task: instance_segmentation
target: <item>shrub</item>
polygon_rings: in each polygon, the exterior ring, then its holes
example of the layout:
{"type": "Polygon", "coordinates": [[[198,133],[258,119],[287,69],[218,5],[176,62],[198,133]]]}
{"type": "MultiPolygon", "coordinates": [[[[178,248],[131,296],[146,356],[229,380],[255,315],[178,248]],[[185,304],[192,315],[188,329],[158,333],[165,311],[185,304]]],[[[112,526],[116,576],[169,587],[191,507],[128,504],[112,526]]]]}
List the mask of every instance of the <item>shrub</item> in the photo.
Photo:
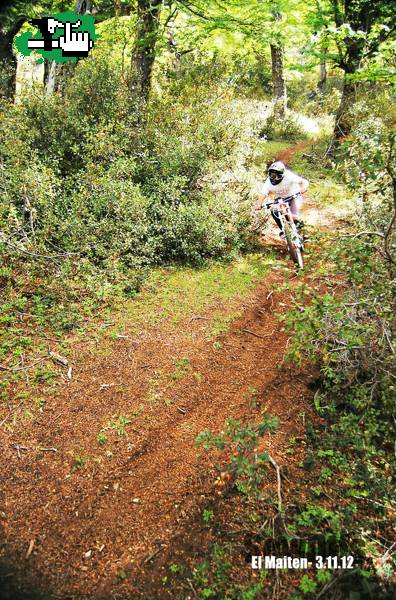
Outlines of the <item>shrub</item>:
{"type": "Polygon", "coordinates": [[[278,115],[272,113],[266,121],[260,133],[261,137],[265,137],[269,140],[275,140],[296,141],[306,137],[305,131],[292,114],[288,113],[284,119],[280,119],[278,115]]]}

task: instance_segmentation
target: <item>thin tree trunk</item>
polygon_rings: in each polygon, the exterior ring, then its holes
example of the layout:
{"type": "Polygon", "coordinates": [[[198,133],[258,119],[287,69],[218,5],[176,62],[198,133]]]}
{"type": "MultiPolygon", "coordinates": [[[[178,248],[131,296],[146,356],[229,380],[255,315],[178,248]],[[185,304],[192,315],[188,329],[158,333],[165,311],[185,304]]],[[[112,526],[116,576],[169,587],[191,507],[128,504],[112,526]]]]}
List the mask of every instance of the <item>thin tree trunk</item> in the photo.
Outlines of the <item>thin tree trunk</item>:
{"type": "MultiPolygon", "coordinates": [[[[317,86],[320,91],[323,90],[324,87],[327,81],[327,68],[326,59],[322,57],[320,60],[320,73],[319,77],[318,86],[317,86]]],[[[326,49],[322,51],[326,52],[328,50],[326,49]]]]}
{"type": "Polygon", "coordinates": [[[44,60],[44,72],[43,77],[44,89],[47,90],[50,73],[51,61],[46,58],[44,60]]]}
{"type": "Polygon", "coordinates": [[[342,96],[336,115],[332,139],[326,152],[326,156],[330,156],[334,154],[337,149],[344,139],[349,135],[351,127],[350,121],[348,117],[348,110],[352,106],[356,99],[356,93],[355,84],[351,82],[346,71],[344,77],[342,96]]]}
{"type": "Polygon", "coordinates": [[[339,107],[336,115],[334,131],[335,144],[338,145],[343,139],[349,135],[351,126],[347,114],[349,108],[355,102],[356,96],[355,84],[349,80],[346,73],[344,79],[342,96],[339,107]]]}
{"type": "Polygon", "coordinates": [[[271,44],[270,46],[271,52],[272,70],[273,94],[275,102],[274,111],[283,119],[286,113],[287,103],[286,88],[283,69],[283,47],[271,44]]]}
{"type": "MultiPolygon", "coordinates": [[[[285,83],[283,63],[284,49],[279,40],[275,43],[270,44],[272,68],[273,96],[274,96],[274,112],[279,118],[283,119],[286,115],[287,103],[286,87],[285,83]]],[[[280,12],[277,11],[273,13],[274,21],[279,21],[283,18],[280,12]]]]}
{"type": "Polygon", "coordinates": [[[50,95],[58,90],[59,80],[59,70],[55,61],[53,60],[48,61],[46,60],[44,64],[45,67],[44,72],[44,87],[46,95],[50,95]]]}
{"type": "Polygon", "coordinates": [[[17,66],[17,60],[12,51],[10,51],[6,48],[0,47],[0,97],[11,100],[13,100],[15,95],[17,66]]]}
{"type": "Polygon", "coordinates": [[[13,42],[14,38],[20,30],[27,18],[23,16],[19,19],[9,31],[4,33],[0,32],[0,97],[5,98],[14,101],[16,84],[17,64],[17,60],[13,52],[13,42]]]}
{"type": "Polygon", "coordinates": [[[76,5],[75,12],[78,14],[83,14],[90,13],[92,9],[92,0],[77,0],[76,5]]]}
{"type": "Polygon", "coordinates": [[[146,103],[150,92],[153,67],[155,59],[155,51],[158,34],[161,10],[162,4],[162,0],[138,0],[137,11],[137,26],[135,48],[132,58],[132,75],[130,81],[130,89],[137,92],[141,99],[146,103]]]}

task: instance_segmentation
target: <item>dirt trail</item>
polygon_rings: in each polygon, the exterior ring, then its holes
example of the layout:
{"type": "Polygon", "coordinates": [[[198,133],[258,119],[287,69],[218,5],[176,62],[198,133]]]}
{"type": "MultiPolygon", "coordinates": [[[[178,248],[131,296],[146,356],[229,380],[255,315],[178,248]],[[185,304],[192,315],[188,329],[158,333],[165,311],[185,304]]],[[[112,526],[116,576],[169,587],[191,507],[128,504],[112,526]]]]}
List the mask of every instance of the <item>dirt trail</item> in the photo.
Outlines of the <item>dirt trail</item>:
{"type": "Polygon", "coordinates": [[[298,414],[311,412],[310,375],[293,380],[290,372],[276,369],[287,348],[287,335],[281,331],[275,312],[284,310],[288,295],[277,291],[284,279],[280,260],[267,277],[238,307],[240,316],[218,340],[221,345],[214,346],[209,334],[210,310],[196,318],[188,316],[173,329],[167,322],[145,329],[137,337],[125,327],[125,338],[101,343],[100,349],[82,354],[80,346],[75,347],[72,363],[76,365],[72,382],[56,388],[52,397],[47,397],[43,413],[35,417],[24,431],[3,434],[0,464],[2,496],[1,500],[0,577],[0,599],[30,598],[31,590],[42,592],[44,599],[113,598],[145,598],[147,594],[147,569],[151,569],[155,581],[155,556],[170,547],[175,536],[189,535],[188,526],[201,511],[213,482],[206,481],[207,461],[193,445],[197,434],[206,429],[220,431],[227,417],[250,419],[264,410],[280,419],[280,428],[267,438],[267,447],[280,463],[291,462],[284,452],[286,439],[303,433],[303,423],[298,414]],[[133,415],[130,423],[115,421],[115,415],[133,415]],[[251,403],[252,387],[257,391],[258,407],[254,410],[251,403]],[[102,446],[97,440],[101,433],[109,439],[102,446]],[[127,574],[127,579],[120,581],[119,573],[127,574]]]}
{"type": "Polygon", "coordinates": [[[286,348],[287,338],[280,331],[274,313],[283,297],[272,290],[272,285],[281,283],[281,276],[274,271],[239,307],[242,315],[220,339],[223,348],[215,350],[204,319],[187,320],[173,333],[160,328],[148,330],[138,339],[114,342],[104,357],[86,357],[73,383],[48,400],[44,416],[34,420],[26,432],[4,438],[2,458],[2,484],[6,492],[2,515],[5,538],[5,557],[13,555],[12,578],[34,589],[46,589],[46,598],[117,597],[121,590],[115,576],[122,570],[130,574],[128,590],[139,597],[139,573],[146,559],[161,548],[165,548],[191,515],[196,514],[205,500],[206,487],[201,478],[206,461],[198,456],[194,444],[195,436],[204,429],[220,430],[228,417],[252,418],[251,389],[256,388],[261,408],[264,402],[269,413],[280,417],[282,426],[269,440],[272,454],[281,458],[285,439],[303,426],[296,421],[296,412],[309,410],[306,382],[291,385],[286,372],[280,375],[276,367],[286,348]],[[101,447],[95,438],[110,413],[139,415],[125,428],[128,437],[114,435],[111,443],[101,447]],[[174,359],[188,355],[191,368],[177,381],[173,381],[174,359]],[[156,376],[168,380],[167,397],[153,399],[152,389],[156,376]],[[81,453],[86,463],[71,473],[73,454],[81,453]],[[34,543],[31,555],[25,559],[32,539],[34,543]],[[18,458],[17,444],[25,448],[18,458]],[[57,448],[56,453],[39,448],[57,448]]]}
{"type": "Polygon", "coordinates": [[[284,162],[287,166],[288,163],[293,157],[296,153],[307,148],[313,144],[312,140],[306,140],[286,149],[281,152],[276,156],[276,160],[284,162]]]}

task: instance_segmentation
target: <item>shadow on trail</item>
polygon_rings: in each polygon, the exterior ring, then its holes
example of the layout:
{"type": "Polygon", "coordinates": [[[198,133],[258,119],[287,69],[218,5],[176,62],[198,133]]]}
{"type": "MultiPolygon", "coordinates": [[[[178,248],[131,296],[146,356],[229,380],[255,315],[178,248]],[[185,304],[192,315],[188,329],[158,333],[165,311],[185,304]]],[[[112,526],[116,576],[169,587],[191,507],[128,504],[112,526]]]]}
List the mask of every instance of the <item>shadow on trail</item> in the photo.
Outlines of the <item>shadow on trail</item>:
{"type": "Polygon", "coordinates": [[[0,600],[54,600],[60,598],[51,589],[49,585],[43,577],[42,574],[31,567],[28,570],[23,564],[27,559],[21,559],[17,568],[15,567],[16,561],[15,557],[8,555],[4,555],[0,561],[0,600]]]}

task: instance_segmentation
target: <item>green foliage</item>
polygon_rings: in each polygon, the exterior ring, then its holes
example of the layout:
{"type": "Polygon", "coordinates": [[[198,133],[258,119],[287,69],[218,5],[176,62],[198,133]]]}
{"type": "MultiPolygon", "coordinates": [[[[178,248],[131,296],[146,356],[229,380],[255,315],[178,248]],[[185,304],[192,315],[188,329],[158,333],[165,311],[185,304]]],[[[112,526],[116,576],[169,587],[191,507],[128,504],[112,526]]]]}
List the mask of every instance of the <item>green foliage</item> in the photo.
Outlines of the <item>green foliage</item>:
{"type": "Polygon", "coordinates": [[[108,427],[116,432],[118,436],[124,436],[126,433],[126,426],[130,424],[132,421],[129,417],[124,415],[121,415],[118,417],[113,421],[109,423],[108,427]]]}
{"type": "Polygon", "coordinates": [[[293,115],[289,113],[286,117],[282,119],[274,112],[268,117],[260,132],[260,135],[271,141],[272,140],[297,141],[306,138],[306,133],[293,115]]]}
{"type": "Polygon", "coordinates": [[[214,514],[212,510],[210,510],[204,509],[202,514],[203,522],[207,524],[211,522],[214,516],[214,514]]]}
{"type": "Polygon", "coordinates": [[[108,439],[108,438],[103,432],[99,432],[97,436],[97,440],[100,445],[104,445],[107,443],[108,439]]]}
{"type": "Polygon", "coordinates": [[[60,336],[69,330],[81,328],[83,322],[102,311],[118,297],[135,295],[151,268],[174,261],[203,266],[208,259],[233,256],[251,244],[251,234],[246,230],[251,216],[235,190],[235,183],[218,185],[224,171],[241,161],[251,148],[250,132],[240,135],[246,129],[246,113],[218,97],[217,70],[205,78],[207,85],[195,93],[195,78],[170,81],[158,95],[153,94],[145,119],[140,118],[140,108],[127,89],[119,56],[103,47],[78,64],[72,77],[65,77],[63,94],[23,93],[15,104],[1,104],[0,193],[0,236],[2,298],[1,315],[3,322],[16,328],[1,331],[0,354],[7,364],[16,364],[29,343],[30,335],[20,335],[28,320],[32,331],[50,329],[60,336]],[[27,320],[21,313],[31,315],[27,320]]]}
{"type": "MultiPolygon", "coordinates": [[[[213,434],[209,431],[201,432],[196,439],[196,446],[200,445],[206,450],[216,449],[227,452],[229,459],[225,466],[226,472],[222,474],[218,481],[220,486],[225,485],[225,481],[230,481],[240,493],[251,495],[260,495],[260,484],[266,473],[268,454],[264,452],[258,452],[257,447],[260,438],[268,431],[276,429],[279,421],[274,417],[267,417],[258,426],[246,425],[234,419],[229,419],[225,425],[225,431],[218,435],[213,434]]],[[[220,464],[217,469],[221,470],[220,464]]]]}
{"type": "Polygon", "coordinates": [[[303,593],[308,594],[312,594],[316,591],[317,587],[317,586],[316,582],[307,575],[304,575],[301,579],[299,586],[299,587],[303,593]]]}
{"type": "Polygon", "coordinates": [[[230,575],[232,568],[232,564],[230,560],[231,545],[227,544],[220,544],[214,543],[208,559],[198,564],[193,571],[193,577],[194,585],[198,591],[200,599],[211,598],[221,598],[225,600],[255,600],[263,588],[263,582],[259,582],[245,585],[241,584],[233,584],[230,580],[230,575]]]}
{"type": "Polygon", "coordinates": [[[85,465],[88,459],[89,458],[79,453],[75,453],[73,457],[73,461],[71,469],[71,472],[74,473],[82,469],[85,465]]]}
{"type": "Polygon", "coordinates": [[[63,98],[55,94],[45,98],[27,96],[17,105],[3,109],[1,132],[4,142],[1,153],[3,165],[0,184],[5,195],[0,214],[0,219],[17,250],[25,239],[26,249],[39,248],[47,255],[54,245],[106,268],[109,262],[122,270],[174,260],[201,263],[206,257],[223,255],[242,243],[245,237],[241,207],[227,196],[213,191],[214,172],[229,161],[240,137],[240,132],[232,118],[216,99],[198,109],[173,88],[152,101],[145,126],[140,123],[137,111],[120,82],[120,73],[108,57],[99,53],[80,64],[63,98]]]}
{"type": "Polygon", "coordinates": [[[121,582],[127,579],[128,575],[128,573],[124,570],[122,569],[117,572],[116,577],[118,582],[121,582]]]}
{"type": "Polygon", "coordinates": [[[171,380],[177,381],[184,378],[190,371],[191,369],[190,359],[186,357],[174,362],[175,370],[168,375],[171,380]]]}
{"type": "MultiPolygon", "coordinates": [[[[300,363],[308,358],[320,367],[321,385],[314,399],[314,407],[325,420],[325,433],[312,441],[313,469],[317,463],[319,478],[343,506],[336,510],[323,507],[321,499],[327,493],[320,486],[312,489],[313,504],[307,504],[296,518],[295,526],[307,535],[339,547],[350,547],[366,556],[374,551],[381,554],[380,546],[388,521],[387,514],[394,511],[394,492],[389,472],[394,461],[394,451],[391,443],[393,426],[390,417],[395,408],[394,375],[395,369],[394,338],[395,324],[394,301],[396,291],[394,275],[395,239],[391,225],[394,212],[394,173],[393,168],[394,136],[376,116],[367,117],[361,104],[360,122],[347,142],[343,170],[346,181],[355,194],[356,210],[354,221],[356,234],[327,236],[321,233],[316,239],[316,249],[307,265],[305,281],[294,287],[294,308],[280,318],[293,334],[288,356],[300,363]],[[372,540],[372,548],[368,551],[366,536],[372,540]]],[[[384,582],[387,576],[376,571],[384,582]]],[[[357,577],[357,590],[362,585],[357,577]]]]}
{"type": "Polygon", "coordinates": [[[311,535],[318,535],[325,529],[324,537],[326,542],[339,542],[341,538],[340,519],[339,515],[335,512],[326,509],[319,505],[307,505],[301,513],[295,518],[296,525],[300,526],[300,532],[304,529],[308,530],[311,535]]]}
{"type": "Polygon", "coordinates": [[[394,39],[394,31],[391,26],[394,15],[394,10],[388,3],[381,0],[356,0],[352,3],[339,4],[336,0],[330,0],[328,8],[323,9],[321,3],[317,3],[316,30],[320,32],[315,36],[313,45],[319,55],[324,56],[350,75],[362,69],[362,62],[366,62],[373,54],[378,56],[384,42],[394,39]]]}

